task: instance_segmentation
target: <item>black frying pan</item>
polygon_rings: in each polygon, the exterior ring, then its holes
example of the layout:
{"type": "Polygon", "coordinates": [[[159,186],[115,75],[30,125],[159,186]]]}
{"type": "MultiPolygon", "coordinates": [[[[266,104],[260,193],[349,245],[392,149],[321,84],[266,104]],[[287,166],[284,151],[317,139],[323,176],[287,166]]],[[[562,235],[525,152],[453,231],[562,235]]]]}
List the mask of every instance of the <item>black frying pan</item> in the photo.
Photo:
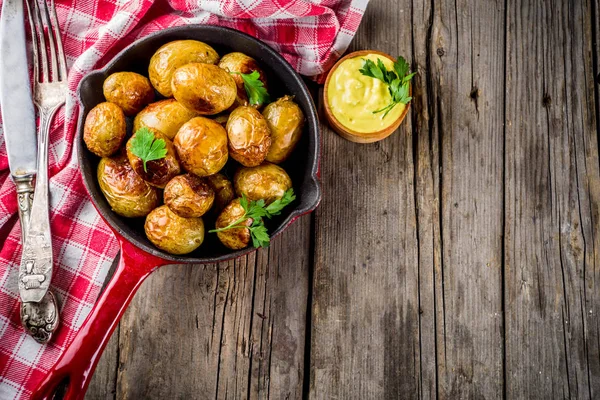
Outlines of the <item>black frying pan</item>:
{"type": "MultiPolygon", "coordinates": [[[[137,220],[123,218],[112,212],[99,187],[96,177],[96,170],[99,158],[88,151],[83,141],[83,122],[91,108],[104,101],[102,86],[105,79],[112,73],[120,71],[134,71],[146,75],[150,58],[159,47],[173,40],[192,39],[203,41],[214,47],[221,56],[232,51],[240,51],[256,59],[267,75],[271,98],[277,98],[285,94],[293,95],[305,114],[306,122],[302,138],[290,159],[282,164],[292,179],[297,199],[278,216],[269,221],[268,229],[272,236],[279,234],[298,217],[314,210],[320,201],[321,191],[318,176],[320,152],[319,128],[315,106],[309,93],[301,78],[281,56],[266,44],[246,34],[223,27],[194,25],[167,29],[150,35],[134,43],[121,52],[103,68],[87,75],[81,82],[78,90],[80,110],[76,147],[84,182],[93,203],[101,216],[115,234],[121,245],[121,259],[114,274],[73,341],[44,380],[33,394],[33,399],[50,399],[61,382],[68,378],[67,399],[83,399],[90,379],[102,352],[119,320],[140,284],[155,269],[166,264],[193,263],[198,264],[213,263],[239,257],[256,250],[252,248],[235,251],[226,248],[214,239],[214,234],[207,234],[206,242],[190,255],[180,256],[168,254],[154,247],[145,236],[143,228],[143,219],[137,220]]],[[[233,176],[234,164],[231,160],[224,170],[226,175],[233,176]]]]}

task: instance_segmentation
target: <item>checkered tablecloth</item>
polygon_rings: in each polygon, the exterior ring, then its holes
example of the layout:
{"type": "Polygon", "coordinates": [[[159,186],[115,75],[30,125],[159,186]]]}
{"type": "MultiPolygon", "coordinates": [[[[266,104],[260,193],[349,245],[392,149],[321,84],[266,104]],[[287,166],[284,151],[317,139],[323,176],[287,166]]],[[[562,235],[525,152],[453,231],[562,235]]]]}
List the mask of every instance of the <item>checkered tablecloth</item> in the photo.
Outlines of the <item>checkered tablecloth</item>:
{"type": "Polygon", "coordinates": [[[70,343],[94,304],[109,267],[118,251],[116,239],[100,219],[87,197],[73,150],[73,144],[78,110],[75,100],[75,92],[79,81],[86,73],[103,65],[119,51],[135,40],[152,32],[169,27],[190,24],[222,25],[243,31],[261,39],[279,51],[302,75],[315,76],[327,70],[346,49],[359,25],[368,0],[83,0],[55,0],[69,68],[69,92],[66,107],[59,112],[52,129],[50,151],[51,198],[51,221],[55,266],[51,289],[61,300],[61,325],[49,345],[39,345],[21,329],[19,317],[17,274],[21,254],[20,229],[16,216],[17,208],[15,189],[10,177],[0,121],[0,400],[29,398],[32,390],[57,360],[61,353],[70,343]]]}

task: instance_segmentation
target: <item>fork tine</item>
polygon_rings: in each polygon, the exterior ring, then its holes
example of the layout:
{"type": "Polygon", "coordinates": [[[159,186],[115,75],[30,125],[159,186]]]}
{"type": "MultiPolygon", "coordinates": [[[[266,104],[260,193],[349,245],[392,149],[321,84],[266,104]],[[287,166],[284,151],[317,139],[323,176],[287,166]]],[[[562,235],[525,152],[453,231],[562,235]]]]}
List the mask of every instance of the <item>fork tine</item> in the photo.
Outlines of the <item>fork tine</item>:
{"type": "Polygon", "coordinates": [[[59,68],[61,76],[60,80],[67,80],[67,72],[66,59],[62,41],[61,33],[56,11],[55,0],[51,0],[51,13],[52,23],[55,30],[57,45],[59,68]]]}
{"type": "Polygon", "coordinates": [[[33,72],[34,82],[39,82],[39,68],[38,47],[37,32],[36,32],[34,20],[35,18],[33,14],[31,9],[30,0],[26,0],[26,5],[28,13],[29,20],[31,31],[33,59],[33,72]]]}
{"type": "Polygon", "coordinates": [[[49,82],[48,75],[48,61],[46,51],[46,43],[44,35],[44,28],[42,23],[41,14],[39,8],[38,0],[33,0],[33,11],[35,16],[34,23],[40,42],[39,41],[40,46],[38,50],[41,56],[42,72],[44,82],[49,82]]]}
{"type": "Polygon", "coordinates": [[[51,63],[51,81],[58,81],[59,79],[58,65],[57,60],[55,42],[54,36],[55,34],[54,29],[50,20],[49,9],[48,10],[47,0],[42,0],[43,6],[43,10],[42,17],[44,22],[47,27],[47,30],[49,42],[51,63]]]}

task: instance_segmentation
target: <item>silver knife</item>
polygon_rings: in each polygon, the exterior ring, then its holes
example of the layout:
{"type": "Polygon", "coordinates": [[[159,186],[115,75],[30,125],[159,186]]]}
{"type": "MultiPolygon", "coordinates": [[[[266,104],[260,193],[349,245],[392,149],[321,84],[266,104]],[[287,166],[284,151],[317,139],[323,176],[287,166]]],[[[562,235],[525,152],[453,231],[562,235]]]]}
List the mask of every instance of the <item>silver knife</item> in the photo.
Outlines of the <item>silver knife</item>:
{"type": "MultiPolygon", "coordinates": [[[[31,93],[30,80],[27,60],[25,32],[25,24],[23,0],[4,0],[0,17],[0,108],[2,115],[4,136],[11,175],[17,187],[19,211],[23,238],[29,227],[29,219],[33,197],[35,175],[37,171],[36,160],[37,148],[35,114],[31,93]]],[[[26,290],[19,281],[21,300],[25,302],[34,301],[40,301],[45,291],[40,296],[30,290],[26,290]]],[[[44,282],[47,290],[48,282],[44,282]]],[[[21,269],[27,268],[22,265],[21,269]]]]}

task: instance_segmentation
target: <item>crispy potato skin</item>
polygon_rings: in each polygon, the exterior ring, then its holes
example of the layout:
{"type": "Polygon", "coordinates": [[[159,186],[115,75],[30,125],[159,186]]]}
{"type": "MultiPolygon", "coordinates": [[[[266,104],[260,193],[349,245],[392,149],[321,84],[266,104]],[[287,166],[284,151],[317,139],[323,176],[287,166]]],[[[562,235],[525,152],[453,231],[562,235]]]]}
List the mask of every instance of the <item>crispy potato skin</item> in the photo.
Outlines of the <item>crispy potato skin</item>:
{"type": "Polygon", "coordinates": [[[192,119],[183,125],[175,137],[174,141],[174,145],[182,165],[184,169],[200,177],[211,175],[220,171],[226,163],[228,158],[227,139],[227,134],[224,128],[216,122],[210,119],[203,117],[197,117],[192,119]]]}
{"type": "Polygon", "coordinates": [[[271,134],[266,120],[259,111],[252,107],[248,106],[243,106],[235,109],[230,115],[226,125],[229,142],[229,150],[231,157],[244,166],[249,167],[261,165],[269,151],[271,144],[271,134]]]}
{"type": "Polygon", "coordinates": [[[136,114],[148,104],[154,101],[154,90],[147,78],[139,74],[132,72],[119,72],[111,74],[104,82],[103,87],[103,93],[107,101],[114,103],[121,107],[127,116],[131,116],[136,114]]]}
{"type": "Polygon", "coordinates": [[[183,218],[174,213],[168,206],[164,205],[153,210],[146,218],[144,227],[146,235],[151,242],[158,248],[171,254],[180,255],[190,253],[199,247],[202,243],[204,239],[204,224],[202,218],[183,218]]]}
{"type": "Polygon", "coordinates": [[[99,104],[91,110],[86,117],[83,136],[84,141],[88,149],[93,153],[101,157],[107,157],[115,153],[121,145],[126,135],[126,123],[125,116],[121,108],[113,103],[105,102],[99,104]]]}
{"type": "Polygon", "coordinates": [[[149,185],[136,174],[130,165],[126,155],[122,152],[112,157],[105,157],[100,160],[97,170],[97,177],[100,188],[112,209],[116,213],[127,218],[144,217],[160,204],[160,198],[157,189],[149,185]]]}
{"type": "Polygon", "coordinates": [[[215,197],[215,193],[211,185],[204,179],[189,173],[177,176],[170,180],[166,186],[164,192],[164,202],[173,212],[184,218],[199,217],[203,215],[212,207],[215,197]]]}
{"type": "Polygon", "coordinates": [[[174,99],[166,99],[150,104],[137,114],[134,120],[133,127],[134,132],[143,127],[154,128],[172,141],[183,124],[198,115],[196,112],[188,109],[174,99]]]}
{"type": "Polygon", "coordinates": [[[205,177],[213,189],[215,195],[215,199],[213,205],[214,213],[218,214],[235,198],[235,194],[234,190],[233,185],[229,179],[222,174],[218,173],[213,175],[205,177]]]}
{"type": "MultiPolygon", "coordinates": [[[[249,229],[245,228],[236,228],[216,233],[221,242],[227,247],[234,250],[242,249],[248,246],[251,240],[251,235],[249,229]]],[[[236,221],[243,216],[245,212],[238,199],[234,199],[230,204],[226,206],[217,219],[216,224],[216,228],[223,228],[236,221]]],[[[250,217],[242,224],[246,226],[251,226],[253,221],[250,217]]]]}
{"type": "Polygon", "coordinates": [[[171,86],[172,76],[176,69],[190,63],[198,63],[217,64],[219,61],[219,55],[212,47],[202,42],[193,40],[178,40],[166,44],[159,48],[150,61],[148,70],[151,83],[158,92],[165,97],[171,97],[173,94],[171,86]]]}
{"type": "Polygon", "coordinates": [[[305,120],[303,112],[297,104],[293,101],[291,96],[285,96],[266,106],[263,111],[263,115],[266,119],[271,132],[271,147],[266,157],[266,161],[277,164],[286,160],[291,154],[301,137],[305,120]]]}
{"type": "Polygon", "coordinates": [[[156,139],[163,139],[166,145],[167,153],[165,157],[161,159],[146,162],[147,171],[144,171],[143,162],[141,158],[133,154],[131,150],[131,144],[135,134],[129,139],[126,146],[127,156],[131,165],[134,170],[140,177],[151,185],[161,188],[164,188],[170,180],[181,172],[180,166],[178,161],[173,143],[167,138],[159,132],[153,129],[149,128],[153,133],[156,139]]]}
{"type": "Polygon", "coordinates": [[[266,204],[270,204],[274,201],[283,197],[285,191],[292,187],[292,182],[286,171],[277,165],[266,162],[261,165],[256,167],[243,167],[238,170],[234,177],[234,185],[236,193],[240,198],[243,194],[250,200],[257,200],[264,199],[266,204]]]}
{"type": "Polygon", "coordinates": [[[172,90],[174,98],[189,109],[194,111],[202,115],[211,115],[219,113],[227,109],[234,103],[237,91],[235,81],[229,73],[215,65],[198,63],[190,63],[179,68],[173,73],[172,82],[172,90]]]}
{"type": "MultiPolygon", "coordinates": [[[[222,57],[219,63],[219,67],[229,72],[236,72],[245,74],[249,74],[254,71],[258,71],[260,75],[259,79],[263,82],[265,88],[268,88],[266,76],[265,74],[254,59],[240,52],[233,52],[222,57]]],[[[236,84],[237,90],[236,100],[234,104],[236,106],[244,106],[249,105],[249,100],[244,85],[243,78],[238,74],[231,74],[236,84]]],[[[258,107],[258,104],[253,106],[258,107]]]]}

